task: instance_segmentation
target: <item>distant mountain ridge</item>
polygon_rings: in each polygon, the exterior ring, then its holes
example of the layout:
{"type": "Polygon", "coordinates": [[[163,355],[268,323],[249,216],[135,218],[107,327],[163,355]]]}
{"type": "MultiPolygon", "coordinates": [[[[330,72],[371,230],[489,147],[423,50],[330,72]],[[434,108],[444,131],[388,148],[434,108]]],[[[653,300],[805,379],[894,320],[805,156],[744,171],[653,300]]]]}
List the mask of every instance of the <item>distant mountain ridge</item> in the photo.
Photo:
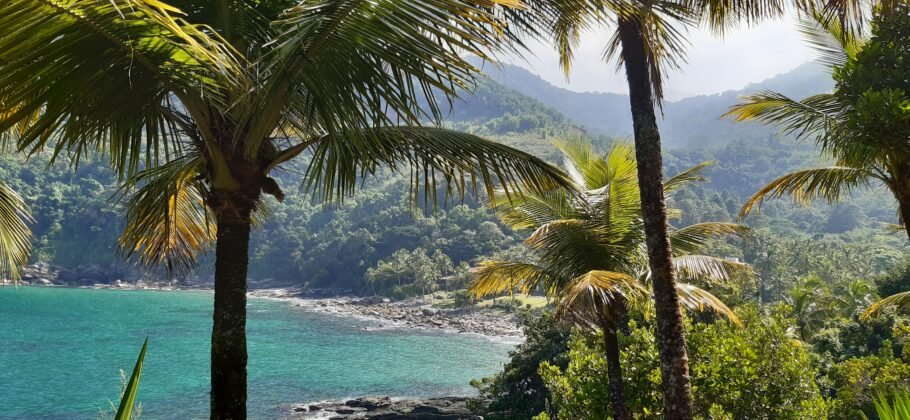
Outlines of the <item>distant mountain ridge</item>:
{"type": "MultiPolygon", "coordinates": [[[[475,98],[466,95],[461,102],[456,102],[451,117],[458,122],[466,113],[461,109],[468,109],[474,123],[483,122],[483,113],[490,103],[517,105],[526,104],[528,111],[519,107],[507,110],[499,106],[489,118],[500,117],[502,112],[520,116],[524,112],[545,110],[551,116],[561,114],[567,118],[566,123],[582,128],[593,134],[628,138],[632,135],[631,117],[627,95],[611,93],[576,92],[555,86],[524,68],[506,64],[499,67],[487,64],[483,68],[490,80],[481,83],[482,98],[475,98]],[[490,94],[506,94],[511,98],[507,101],[498,100],[490,94]],[[515,98],[525,96],[524,102],[515,98]]],[[[692,97],[673,102],[665,102],[664,117],[660,122],[664,144],[670,148],[721,146],[732,140],[743,141],[764,140],[775,133],[775,129],[755,124],[736,124],[720,118],[741,96],[763,90],[773,90],[797,98],[832,90],[833,83],[822,64],[806,63],[790,71],[750,85],[743,89],[692,97]]],[[[604,72],[612,71],[605,67],[604,72]]]]}

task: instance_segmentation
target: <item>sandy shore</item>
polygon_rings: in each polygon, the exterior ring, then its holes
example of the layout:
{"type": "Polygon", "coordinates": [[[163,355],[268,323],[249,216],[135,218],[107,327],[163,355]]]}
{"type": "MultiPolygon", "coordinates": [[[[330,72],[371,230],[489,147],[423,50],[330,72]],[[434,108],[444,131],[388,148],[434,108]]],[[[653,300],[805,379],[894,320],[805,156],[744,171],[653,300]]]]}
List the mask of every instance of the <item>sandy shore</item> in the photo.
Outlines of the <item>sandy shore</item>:
{"type": "MultiPolygon", "coordinates": [[[[436,308],[429,301],[419,298],[413,298],[397,301],[380,297],[363,297],[345,296],[326,298],[310,297],[301,290],[293,288],[254,288],[248,292],[248,297],[280,300],[308,311],[358,318],[377,322],[385,328],[408,328],[441,330],[456,333],[472,334],[518,342],[523,341],[523,334],[518,321],[513,314],[487,308],[436,308]]],[[[20,286],[63,287],[127,290],[153,290],[176,291],[184,290],[203,291],[211,291],[211,284],[198,284],[190,285],[161,281],[150,281],[99,283],[84,285],[63,284],[48,282],[31,282],[23,281],[20,286]]]]}

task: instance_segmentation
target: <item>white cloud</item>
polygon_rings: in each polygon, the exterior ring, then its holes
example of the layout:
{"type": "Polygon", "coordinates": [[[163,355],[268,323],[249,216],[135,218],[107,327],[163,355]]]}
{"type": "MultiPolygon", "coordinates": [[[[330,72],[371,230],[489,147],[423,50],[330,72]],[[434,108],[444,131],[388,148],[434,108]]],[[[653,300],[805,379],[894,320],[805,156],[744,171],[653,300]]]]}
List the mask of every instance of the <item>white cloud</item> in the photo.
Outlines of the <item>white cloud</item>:
{"type": "MultiPolygon", "coordinates": [[[[814,59],[814,54],[797,31],[794,18],[781,21],[766,22],[758,26],[729,31],[722,40],[705,30],[692,31],[688,37],[692,44],[688,52],[688,61],[680,71],[670,74],[666,85],[669,99],[700,94],[711,94],[733,89],[739,89],[750,83],[758,82],[778,74],[786,72],[799,65],[814,59]]],[[[605,30],[583,35],[568,83],[559,65],[557,55],[552,46],[539,43],[531,46],[532,56],[525,59],[511,59],[506,61],[529,69],[555,85],[578,91],[626,92],[624,73],[616,72],[615,63],[604,63],[602,59],[603,49],[610,35],[605,30]]]]}

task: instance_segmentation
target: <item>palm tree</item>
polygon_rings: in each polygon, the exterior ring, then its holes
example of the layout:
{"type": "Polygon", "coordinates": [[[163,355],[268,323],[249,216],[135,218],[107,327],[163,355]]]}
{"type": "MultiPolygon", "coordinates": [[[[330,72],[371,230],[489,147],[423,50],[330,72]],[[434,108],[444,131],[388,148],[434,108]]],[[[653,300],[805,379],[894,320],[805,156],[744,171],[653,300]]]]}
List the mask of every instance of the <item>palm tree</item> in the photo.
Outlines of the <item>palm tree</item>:
{"type": "MultiPolygon", "coordinates": [[[[538,264],[519,261],[484,261],[479,267],[470,290],[479,296],[509,292],[516,288],[527,294],[541,287],[547,296],[559,300],[559,315],[583,327],[603,330],[614,419],[631,419],[624,401],[617,335],[620,321],[630,306],[650,304],[648,285],[654,279],[648,267],[645,233],[641,219],[642,207],[638,189],[637,168],[633,149],[627,144],[615,144],[607,155],[599,155],[590,143],[579,138],[555,143],[564,156],[565,168],[574,185],[571,189],[561,188],[510,199],[501,194],[493,202],[507,209],[498,212],[500,218],[514,229],[533,231],[526,243],[537,258],[538,264]]],[[[668,236],[675,246],[674,265],[681,276],[691,279],[704,278],[727,280],[732,270],[744,270],[746,265],[699,254],[708,239],[727,234],[744,235],[748,230],[739,225],[726,223],[702,223],[675,230],[668,236]]],[[[690,309],[710,309],[738,322],[730,309],[711,294],[693,285],[678,283],[675,292],[681,302],[690,309]]],[[[663,186],[670,191],[701,178],[701,171],[711,163],[704,163],[671,178],[663,186]]]]}
{"type": "Polygon", "coordinates": [[[4,183],[0,181],[0,280],[11,280],[15,282],[20,278],[20,268],[27,263],[30,250],[31,232],[26,223],[31,220],[28,208],[19,194],[4,183]]]}
{"type": "Polygon", "coordinates": [[[826,321],[836,315],[835,301],[828,288],[818,276],[809,276],[798,283],[788,294],[787,302],[792,308],[795,317],[800,338],[807,342],[814,332],[823,327],[826,321]]]}
{"type": "Polygon", "coordinates": [[[624,67],[628,83],[644,223],[648,247],[649,263],[654,278],[653,289],[658,326],[657,335],[661,364],[665,412],[669,419],[692,419],[691,393],[683,323],[675,287],[671,245],[668,235],[660,137],[654,106],[661,107],[663,96],[663,74],[669,68],[678,68],[685,59],[685,30],[701,24],[719,33],[742,23],[753,24],[765,19],[782,17],[791,5],[802,11],[817,13],[827,21],[843,22],[849,33],[860,31],[866,19],[866,0],[745,0],[725,1],[703,0],[598,0],[590,7],[565,6],[555,8],[556,18],[548,29],[553,35],[563,68],[568,75],[574,55],[574,49],[583,31],[598,25],[607,26],[614,30],[605,49],[605,59],[616,58],[620,67],[624,67]]]}
{"type": "Polygon", "coordinates": [[[515,5],[515,1],[459,0],[320,0],[224,1],[173,0],[173,6],[157,0],[11,0],[0,3],[0,109],[0,132],[14,132],[20,150],[34,153],[46,148],[75,162],[87,152],[103,152],[126,183],[128,221],[120,245],[140,262],[165,265],[170,270],[190,269],[197,261],[197,253],[212,241],[215,249],[215,288],[211,359],[211,418],[246,418],[246,303],[248,248],[252,222],[262,216],[264,194],[280,200],[285,195],[271,173],[281,165],[304,154],[311,156],[303,185],[326,201],[339,200],[356,189],[359,180],[385,165],[412,173],[414,200],[436,201],[437,181],[446,184],[446,192],[463,194],[479,185],[489,193],[497,182],[512,189],[542,190],[562,181],[558,170],[531,155],[467,134],[417,124],[442,117],[435,93],[452,99],[458,88],[471,88],[478,70],[464,59],[467,53],[486,58],[533,20],[516,18],[506,28],[498,16],[507,15],[496,3],[515,5]]]}
{"type": "Polygon", "coordinates": [[[904,34],[910,27],[907,13],[883,13],[892,9],[879,8],[879,16],[871,39],[867,40],[844,31],[838,22],[818,18],[802,21],[802,29],[838,83],[835,92],[817,94],[798,101],[776,92],[761,92],[747,97],[726,114],[738,121],[758,121],[779,126],[786,134],[795,134],[798,139],[812,138],[821,148],[822,154],[833,161],[832,165],[798,170],[779,177],[757,191],[743,206],[739,216],[744,217],[759,207],[765,199],[790,195],[796,203],[808,205],[817,197],[835,203],[855,188],[877,184],[884,186],[895,196],[905,233],[910,236],[910,150],[894,143],[906,143],[908,133],[887,125],[888,114],[880,109],[871,109],[881,91],[891,92],[887,79],[891,73],[906,73],[903,65],[873,59],[881,53],[899,61],[900,51],[884,48],[895,40],[899,46],[906,38],[904,34]],[[872,82],[875,86],[862,87],[860,95],[855,93],[859,85],[867,83],[863,68],[874,66],[882,75],[872,82]],[[891,25],[903,26],[903,32],[878,30],[891,25]],[[866,54],[866,43],[876,44],[866,54]],[[865,118],[878,118],[874,121],[864,121],[865,118]]]}
{"type": "MultiPolygon", "coordinates": [[[[678,0],[603,0],[588,8],[570,7],[558,8],[559,14],[551,28],[564,70],[569,73],[576,46],[583,31],[597,25],[607,25],[615,30],[605,49],[605,58],[616,58],[620,67],[624,67],[628,83],[644,225],[656,312],[658,345],[660,354],[665,414],[670,419],[692,419],[692,402],[683,321],[676,289],[676,283],[665,199],[661,146],[655,106],[661,107],[663,96],[663,74],[669,68],[677,68],[685,59],[685,30],[703,23],[718,32],[742,22],[753,23],[761,19],[783,15],[785,0],[743,0],[724,2],[709,0],[682,1],[678,0]]],[[[792,0],[805,6],[817,1],[792,0]]]]}

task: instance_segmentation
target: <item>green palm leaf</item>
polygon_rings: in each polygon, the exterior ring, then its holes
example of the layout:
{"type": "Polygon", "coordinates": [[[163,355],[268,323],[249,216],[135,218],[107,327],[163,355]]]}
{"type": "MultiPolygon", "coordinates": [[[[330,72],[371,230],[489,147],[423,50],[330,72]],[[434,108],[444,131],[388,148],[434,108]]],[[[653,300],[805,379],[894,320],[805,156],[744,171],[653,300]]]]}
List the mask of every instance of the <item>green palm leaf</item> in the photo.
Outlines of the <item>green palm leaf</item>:
{"type": "Polygon", "coordinates": [[[637,264],[639,255],[636,251],[636,244],[629,242],[638,236],[630,237],[621,232],[615,234],[606,227],[590,220],[575,220],[569,219],[553,221],[542,226],[532,233],[525,242],[540,258],[542,263],[562,277],[572,279],[585,272],[595,270],[599,267],[615,267],[614,271],[622,271],[629,270],[637,264]]]}
{"type": "Polygon", "coordinates": [[[564,189],[560,188],[536,193],[530,192],[517,196],[505,194],[501,189],[496,192],[491,203],[495,211],[502,221],[514,230],[535,230],[548,223],[558,220],[581,218],[580,214],[573,204],[573,194],[568,192],[564,189]]]}
{"type": "Polygon", "coordinates": [[[893,400],[889,401],[889,398],[885,394],[877,395],[874,399],[874,406],[879,419],[884,420],[910,420],[910,394],[907,393],[907,390],[900,390],[893,393],[893,400]]]}
{"type": "Polygon", "coordinates": [[[146,163],[166,153],[168,143],[177,143],[177,124],[168,111],[178,100],[189,113],[201,112],[202,104],[229,106],[225,91],[244,85],[242,66],[234,52],[213,33],[179,20],[180,11],[155,0],[78,0],[63,2],[51,0],[10,0],[0,5],[0,53],[0,105],[15,112],[0,116],[0,133],[17,127],[19,148],[31,151],[53,146],[56,155],[66,150],[78,157],[103,146],[115,167],[123,173],[137,171],[144,151],[146,163]]]}
{"type": "Polygon", "coordinates": [[[649,297],[649,291],[629,274],[598,270],[594,270],[584,274],[572,281],[563,295],[558,306],[557,316],[572,323],[592,329],[601,328],[605,322],[612,324],[616,322],[615,314],[622,313],[627,305],[633,305],[649,297]]]}
{"type": "Polygon", "coordinates": [[[703,252],[709,241],[726,236],[736,236],[742,238],[748,238],[752,233],[751,229],[743,225],[734,223],[712,222],[706,222],[687,226],[679,229],[673,230],[670,234],[670,239],[672,248],[675,254],[680,256],[690,254],[703,252]]]}
{"type": "Polygon", "coordinates": [[[439,128],[421,127],[386,127],[350,132],[346,137],[326,135],[314,145],[313,162],[307,172],[306,189],[318,191],[326,201],[339,200],[354,191],[363,175],[373,174],[382,165],[397,170],[408,167],[412,178],[412,199],[416,202],[422,197],[425,202],[437,202],[437,183],[445,184],[447,195],[461,195],[474,190],[481,184],[489,197],[494,196],[497,182],[508,196],[522,191],[543,192],[568,183],[562,171],[531,155],[474,135],[439,128]]]}
{"type": "Polygon", "coordinates": [[[721,258],[702,255],[684,255],[673,258],[673,260],[678,276],[682,279],[696,279],[709,280],[719,282],[726,282],[731,279],[733,273],[744,273],[751,274],[751,268],[748,264],[731,261],[721,258]]]}
{"type": "Polygon", "coordinates": [[[691,183],[698,182],[702,182],[706,180],[705,173],[707,169],[716,164],[716,161],[705,161],[683,171],[665,181],[664,188],[666,192],[671,192],[676,190],[691,183]]]}
{"type": "Polygon", "coordinates": [[[740,103],[732,107],[723,117],[728,117],[737,122],[750,121],[756,121],[779,126],[784,134],[794,134],[800,138],[812,135],[823,135],[837,117],[839,106],[833,94],[818,94],[798,101],[781,94],[769,91],[766,91],[746,96],[740,103]]]}
{"type": "Polygon", "coordinates": [[[742,323],[736,315],[734,311],[731,309],[719,299],[710,293],[693,285],[682,283],[677,283],[677,292],[680,298],[681,304],[690,310],[697,311],[711,311],[718,315],[726,318],[738,326],[742,326],[742,323]]]}
{"type": "Polygon", "coordinates": [[[474,273],[474,279],[469,287],[470,292],[479,297],[494,295],[509,291],[517,288],[527,295],[532,292],[541,285],[548,289],[552,289],[554,284],[558,284],[558,276],[542,267],[534,264],[519,262],[495,261],[483,261],[474,273]]]}
{"type": "Polygon", "coordinates": [[[760,206],[767,197],[778,198],[789,194],[796,203],[810,206],[812,199],[821,198],[831,202],[837,201],[846,193],[859,186],[867,185],[870,177],[875,175],[863,169],[844,166],[831,166],[827,167],[799,170],[782,176],[769,183],[754,194],[743,206],[740,212],[740,218],[745,217],[756,205],[760,206]]]}
{"type": "Polygon", "coordinates": [[[209,212],[203,200],[205,188],[196,179],[200,169],[201,161],[198,157],[175,161],[141,173],[123,187],[123,194],[131,194],[126,203],[127,211],[127,223],[118,241],[121,248],[129,257],[135,257],[142,265],[151,266],[163,265],[170,271],[185,271],[195,266],[198,254],[214,241],[216,232],[213,216],[209,212]],[[132,191],[136,185],[142,185],[137,190],[132,191]]]}
{"type": "Polygon", "coordinates": [[[286,10],[274,25],[277,34],[261,62],[266,81],[250,96],[250,107],[241,120],[247,121],[244,142],[247,153],[252,156],[277,125],[288,124],[313,134],[315,128],[334,136],[343,136],[347,127],[385,126],[418,123],[429,117],[438,121],[442,117],[434,92],[440,92],[450,99],[461,88],[472,89],[479,70],[463,58],[468,54],[487,59],[490,53],[508,44],[505,29],[492,10],[467,1],[449,0],[430,0],[417,2],[354,0],[302,2],[286,10]],[[429,113],[421,105],[421,98],[429,103],[429,113]]]}
{"type": "Polygon", "coordinates": [[[22,197],[15,191],[0,181],[0,279],[11,279],[16,282],[19,278],[20,270],[27,263],[31,245],[31,232],[26,224],[32,220],[29,211],[22,197]]]}
{"type": "Polygon", "coordinates": [[[872,305],[863,313],[862,317],[866,319],[880,315],[885,309],[893,307],[901,311],[906,311],[910,310],[910,292],[901,292],[882,299],[872,305]]]}
{"type": "Polygon", "coordinates": [[[844,31],[841,21],[828,19],[817,11],[810,14],[799,16],[798,25],[801,32],[812,48],[816,50],[820,61],[832,69],[844,65],[849,59],[854,58],[865,42],[855,34],[844,31]]]}

